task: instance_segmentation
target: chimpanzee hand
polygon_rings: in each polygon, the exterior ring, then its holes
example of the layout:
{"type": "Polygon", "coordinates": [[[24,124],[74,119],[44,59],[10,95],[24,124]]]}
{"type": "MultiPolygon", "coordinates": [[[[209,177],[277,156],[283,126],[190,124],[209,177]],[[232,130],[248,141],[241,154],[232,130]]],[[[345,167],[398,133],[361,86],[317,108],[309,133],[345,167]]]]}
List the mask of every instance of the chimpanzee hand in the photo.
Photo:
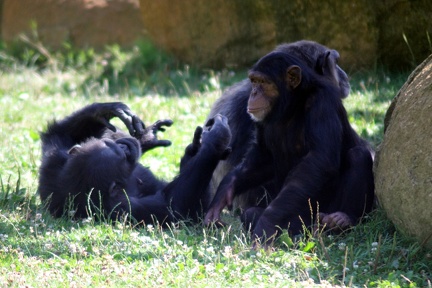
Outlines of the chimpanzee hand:
{"type": "Polygon", "coordinates": [[[203,129],[201,140],[202,145],[207,145],[213,147],[220,155],[220,159],[224,160],[228,157],[231,152],[231,148],[229,145],[232,136],[228,123],[227,117],[218,114],[213,118],[209,119],[203,129]]]}
{"type": "Polygon", "coordinates": [[[188,161],[194,157],[198,152],[201,146],[201,136],[203,131],[203,127],[198,126],[195,131],[194,134],[193,139],[191,144],[190,144],[186,147],[184,156],[181,158],[180,165],[180,171],[181,171],[188,161]]]}
{"type": "Polygon", "coordinates": [[[134,120],[135,116],[127,105],[123,103],[119,102],[113,102],[111,103],[95,103],[91,105],[88,109],[94,118],[105,125],[109,129],[116,132],[116,127],[109,122],[112,118],[117,117],[124,123],[128,130],[130,134],[134,136],[138,134],[143,134],[144,127],[141,121],[137,118],[140,121],[134,120]]]}
{"type": "Polygon", "coordinates": [[[160,120],[146,128],[142,120],[133,113],[127,105],[121,102],[113,102],[111,103],[96,103],[91,105],[88,110],[96,120],[104,124],[109,129],[116,132],[116,127],[109,122],[112,118],[117,117],[124,123],[131,135],[139,140],[140,142],[142,152],[145,152],[159,146],[167,146],[171,145],[171,142],[167,140],[158,140],[156,135],[158,131],[165,131],[164,126],[171,126],[173,122],[170,120],[160,120]]]}
{"type": "Polygon", "coordinates": [[[173,121],[169,119],[161,120],[156,121],[155,123],[146,128],[144,124],[137,116],[133,116],[133,127],[137,133],[133,136],[139,140],[141,147],[143,153],[157,147],[165,147],[171,145],[171,141],[167,140],[159,140],[157,137],[157,131],[165,131],[164,125],[168,127],[172,125],[173,121]],[[142,129],[137,128],[141,125],[142,129]]]}
{"type": "Polygon", "coordinates": [[[213,200],[211,203],[210,207],[205,215],[204,224],[208,226],[212,224],[216,224],[218,226],[224,226],[225,224],[220,218],[220,214],[224,208],[228,206],[230,209],[232,206],[234,195],[234,189],[233,185],[234,183],[235,177],[225,177],[223,181],[220,184],[213,200]]]}
{"type": "Polygon", "coordinates": [[[231,137],[231,133],[228,126],[227,122],[227,118],[220,115],[216,115],[215,118],[210,119],[203,128],[199,126],[195,129],[193,140],[191,144],[189,144],[185,150],[185,153],[181,160],[180,165],[180,170],[184,167],[189,160],[197,154],[203,144],[205,145],[209,144],[215,147],[216,153],[220,154],[219,159],[226,159],[231,151],[231,148],[226,146],[229,144],[231,137]]]}

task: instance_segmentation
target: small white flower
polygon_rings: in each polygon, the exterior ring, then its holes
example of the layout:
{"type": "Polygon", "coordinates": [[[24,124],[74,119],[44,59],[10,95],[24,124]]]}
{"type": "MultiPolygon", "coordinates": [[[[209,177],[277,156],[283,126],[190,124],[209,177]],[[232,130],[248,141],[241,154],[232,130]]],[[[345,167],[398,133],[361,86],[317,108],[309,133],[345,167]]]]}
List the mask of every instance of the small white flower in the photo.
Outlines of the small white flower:
{"type": "Polygon", "coordinates": [[[347,244],[342,242],[338,244],[338,249],[341,250],[345,250],[346,246],[346,245],[347,244]]]}
{"type": "Polygon", "coordinates": [[[42,214],[40,213],[36,213],[35,217],[35,221],[38,221],[42,219],[42,214]]]}
{"type": "Polygon", "coordinates": [[[48,250],[53,248],[53,247],[52,243],[45,243],[44,245],[45,249],[49,249],[48,250]]]}
{"type": "Polygon", "coordinates": [[[149,224],[147,226],[147,231],[149,232],[153,232],[154,230],[154,229],[153,225],[149,224]]]}

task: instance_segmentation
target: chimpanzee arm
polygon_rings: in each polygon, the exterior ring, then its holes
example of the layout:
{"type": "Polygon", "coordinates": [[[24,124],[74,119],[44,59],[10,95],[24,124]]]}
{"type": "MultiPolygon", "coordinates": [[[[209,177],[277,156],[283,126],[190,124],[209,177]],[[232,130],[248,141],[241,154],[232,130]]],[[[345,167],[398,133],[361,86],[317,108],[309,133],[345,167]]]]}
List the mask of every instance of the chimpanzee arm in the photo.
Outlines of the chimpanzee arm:
{"type": "Polygon", "coordinates": [[[195,133],[193,142],[186,151],[185,157],[189,158],[187,161],[183,160],[181,172],[164,190],[165,195],[173,212],[174,218],[183,218],[190,214],[199,212],[201,200],[205,197],[210,180],[215,169],[220,159],[225,159],[231,150],[228,146],[231,139],[231,133],[227,122],[227,118],[217,114],[214,118],[210,119],[202,131],[198,127],[195,133]],[[201,145],[199,145],[197,139],[201,134],[201,145]],[[191,155],[186,154],[191,153],[191,155]]]}
{"type": "Polygon", "coordinates": [[[283,187],[276,198],[267,207],[258,221],[254,231],[255,236],[259,238],[270,237],[276,233],[276,226],[280,226],[283,223],[290,222],[290,231],[295,234],[300,233],[302,230],[302,220],[307,225],[311,221],[309,199],[314,206],[324,185],[339,172],[340,160],[340,155],[342,147],[342,126],[338,117],[338,113],[337,109],[343,109],[342,104],[337,101],[333,102],[331,97],[324,94],[317,96],[317,101],[307,113],[305,130],[306,131],[306,141],[310,147],[309,151],[301,161],[293,168],[285,179],[283,187]],[[327,100],[318,97],[327,97],[327,100]],[[298,216],[303,217],[301,222],[298,216]]]}
{"type": "Polygon", "coordinates": [[[113,103],[95,103],[87,106],[81,109],[60,121],[57,121],[50,124],[46,132],[41,134],[42,142],[44,145],[43,150],[47,149],[51,146],[62,149],[68,149],[77,144],[91,137],[100,138],[103,134],[107,127],[108,128],[116,132],[116,128],[108,121],[114,117],[119,117],[125,124],[132,135],[137,134],[143,134],[141,125],[134,125],[132,120],[134,116],[126,104],[118,102],[113,103]]]}
{"type": "Polygon", "coordinates": [[[144,222],[144,224],[163,224],[167,221],[170,221],[170,211],[168,210],[168,206],[161,191],[159,191],[153,195],[147,195],[143,197],[132,196],[126,192],[123,188],[113,183],[113,184],[109,192],[109,196],[105,201],[105,208],[107,211],[110,218],[115,221],[120,217],[128,216],[132,215],[137,222],[144,222]]]}
{"type": "Polygon", "coordinates": [[[252,188],[257,187],[270,180],[274,177],[274,169],[271,164],[270,157],[266,151],[258,144],[254,144],[248,152],[242,164],[241,164],[225,176],[221,182],[210,206],[205,218],[205,224],[209,225],[214,222],[218,222],[222,223],[220,219],[220,213],[226,206],[230,207],[235,196],[239,195],[252,188]]]}
{"type": "Polygon", "coordinates": [[[198,126],[195,131],[194,134],[192,143],[190,144],[186,147],[184,156],[181,158],[180,165],[180,172],[182,172],[187,163],[197,154],[201,146],[201,136],[203,131],[202,127],[198,126]]]}

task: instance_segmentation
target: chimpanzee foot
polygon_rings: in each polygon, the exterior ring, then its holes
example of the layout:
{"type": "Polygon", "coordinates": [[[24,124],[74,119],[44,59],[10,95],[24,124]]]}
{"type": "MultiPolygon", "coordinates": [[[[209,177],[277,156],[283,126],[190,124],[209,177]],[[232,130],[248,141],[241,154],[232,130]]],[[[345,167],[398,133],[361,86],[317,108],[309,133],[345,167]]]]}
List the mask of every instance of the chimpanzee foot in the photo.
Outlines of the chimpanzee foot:
{"type": "Polygon", "coordinates": [[[321,226],[325,226],[325,230],[329,230],[338,231],[340,232],[345,230],[353,226],[354,226],[354,224],[352,220],[347,214],[343,212],[337,211],[338,212],[328,213],[319,213],[319,219],[321,226]]]}

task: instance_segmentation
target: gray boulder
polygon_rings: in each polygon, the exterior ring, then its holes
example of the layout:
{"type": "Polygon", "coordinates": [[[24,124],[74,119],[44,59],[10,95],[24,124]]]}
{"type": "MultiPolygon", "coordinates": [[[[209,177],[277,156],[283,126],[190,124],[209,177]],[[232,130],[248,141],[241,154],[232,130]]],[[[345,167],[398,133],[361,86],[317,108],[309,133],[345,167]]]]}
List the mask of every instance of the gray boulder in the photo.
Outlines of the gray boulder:
{"type": "Polygon", "coordinates": [[[432,247],[432,54],[413,72],[392,102],[385,119],[385,133],[383,141],[378,150],[375,163],[375,177],[376,193],[380,204],[385,210],[387,215],[400,231],[415,237],[420,243],[428,247],[432,247]]]}

